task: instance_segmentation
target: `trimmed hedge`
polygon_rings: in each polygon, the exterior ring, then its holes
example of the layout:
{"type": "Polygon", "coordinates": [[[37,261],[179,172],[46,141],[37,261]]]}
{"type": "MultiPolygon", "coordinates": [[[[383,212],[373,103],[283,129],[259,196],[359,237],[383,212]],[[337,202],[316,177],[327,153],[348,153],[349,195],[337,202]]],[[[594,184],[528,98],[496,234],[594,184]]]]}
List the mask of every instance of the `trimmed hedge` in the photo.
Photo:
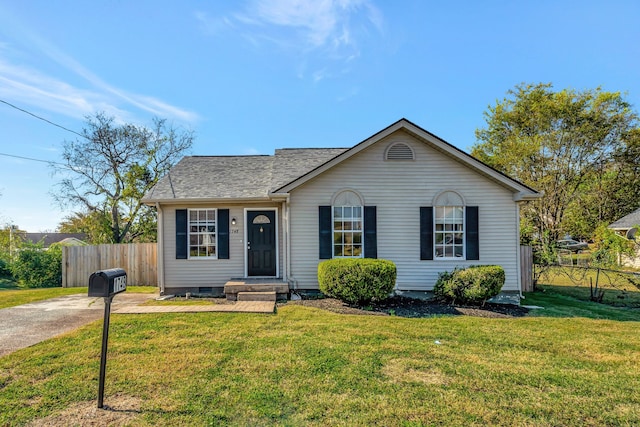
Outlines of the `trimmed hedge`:
{"type": "Polygon", "coordinates": [[[62,248],[58,245],[54,243],[48,250],[44,250],[40,247],[36,246],[25,248],[20,250],[16,259],[11,265],[11,270],[14,278],[18,281],[21,286],[29,288],[57,287],[62,285],[62,268],[61,264],[62,254],[62,248]]]}
{"type": "Polygon", "coordinates": [[[440,273],[434,288],[434,293],[436,297],[453,303],[458,302],[466,304],[479,304],[484,305],[487,300],[499,294],[505,282],[505,273],[503,267],[496,265],[479,265],[463,269],[455,269],[451,272],[446,272],[440,273]]]}
{"type": "Polygon", "coordinates": [[[350,305],[366,305],[374,301],[380,301],[388,298],[394,288],[396,280],[396,266],[392,261],[379,259],[356,258],[356,259],[344,258],[346,259],[334,259],[322,262],[318,266],[318,278],[320,290],[326,295],[336,298],[350,305]]]}

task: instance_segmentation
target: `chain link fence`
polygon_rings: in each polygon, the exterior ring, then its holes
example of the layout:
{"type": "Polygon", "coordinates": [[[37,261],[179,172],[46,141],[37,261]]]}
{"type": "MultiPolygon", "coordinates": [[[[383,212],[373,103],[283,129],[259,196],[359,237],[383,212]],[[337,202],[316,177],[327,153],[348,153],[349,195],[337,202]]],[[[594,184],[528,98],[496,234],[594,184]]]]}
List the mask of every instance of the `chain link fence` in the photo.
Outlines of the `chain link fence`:
{"type": "Polygon", "coordinates": [[[640,308],[640,272],[606,268],[592,265],[589,256],[582,256],[573,254],[567,251],[560,251],[558,255],[558,263],[553,265],[546,265],[534,264],[534,282],[537,290],[544,290],[548,289],[583,300],[589,300],[616,306],[634,308],[640,308]]]}

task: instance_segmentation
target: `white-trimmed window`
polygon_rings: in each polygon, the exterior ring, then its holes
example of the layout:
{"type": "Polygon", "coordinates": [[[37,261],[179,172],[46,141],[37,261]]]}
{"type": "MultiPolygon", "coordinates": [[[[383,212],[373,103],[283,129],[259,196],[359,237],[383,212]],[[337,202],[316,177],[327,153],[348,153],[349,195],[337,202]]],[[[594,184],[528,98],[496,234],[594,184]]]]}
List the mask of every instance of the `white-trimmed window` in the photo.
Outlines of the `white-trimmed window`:
{"type": "Polygon", "coordinates": [[[188,230],[189,252],[189,258],[216,258],[217,254],[216,223],[216,209],[189,209],[188,214],[188,230]]]}
{"type": "Polygon", "coordinates": [[[346,190],[340,193],[334,198],[332,211],[333,215],[333,256],[337,258],[343,257],[350,258],[363,258],[363,208],[361,199],[355,192],[346,190]]]}
{"type": "Polygon", "coordinates": [[[456,192],[448,191],[439,195],[436,199],[434,217],[435,228],[434,233],[435,257],[440,259],[453,258],[457,259],[464,258],[465,249],[464,245],[465,239],[465,234],[464,201],[456,192]]]}

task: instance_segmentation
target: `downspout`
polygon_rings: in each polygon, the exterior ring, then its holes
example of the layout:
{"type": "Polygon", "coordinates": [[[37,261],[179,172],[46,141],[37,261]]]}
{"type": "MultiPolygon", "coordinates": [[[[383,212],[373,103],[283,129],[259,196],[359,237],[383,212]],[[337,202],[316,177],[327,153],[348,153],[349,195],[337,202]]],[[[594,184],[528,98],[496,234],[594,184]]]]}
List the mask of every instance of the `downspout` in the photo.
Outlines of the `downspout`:
{"type": "Polygon", "coordinates": [[[157,239],[157,274],[158,284],[161,296],[165,294],[164,265],[164,232],[163,211],[158,202],[156,202],[157,216],[157,230],[158,234],[157,239]]]}
{"type": "Polygon", "coordinates": [[[283,269],[282,278],[284,282],[288,282],[288,276],[289,272],[288,268],[289,253],[288,230],[288,214],[286,210],[286,201],[283,201],[281,206],[282,218],[283,228],[282,226],[283,242],[284,247],[283,250],[283,269]]]}
{"type": "Polygon", "coordinates": [[[516,260],[518,273],[517,276],[517,280],[519,296],[520,300],[524,299],[524,296],[522,292],[522,270],[521,259],[520,236],[520,202],[516,202],[516,225],[517,235],[516,233],[517,239],[516,244],[517,250],[517,256],[516,260]]]}
{"type": "Polygon", "coordinates": [[[286,234],[285,238],[286,240],[286,263],[287,281],[293,284],[293,290],[296,291],[297,289],[297,281],[291,274],[291,235],[290,212],[290,199],[288,194],[286,199],[283,203],[283,209],[286,214],[285,228],[286,234]]]}

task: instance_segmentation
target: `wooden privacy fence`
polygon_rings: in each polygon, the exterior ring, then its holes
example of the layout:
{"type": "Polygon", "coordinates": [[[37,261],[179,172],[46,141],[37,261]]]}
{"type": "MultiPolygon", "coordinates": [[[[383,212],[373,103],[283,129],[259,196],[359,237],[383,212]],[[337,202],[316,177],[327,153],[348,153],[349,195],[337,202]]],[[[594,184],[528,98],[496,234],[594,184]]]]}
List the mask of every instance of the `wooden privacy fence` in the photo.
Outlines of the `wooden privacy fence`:
{"type": "Polygon", "coordinates": [[[522,292],[530,292],[534,291],[533,274],[533,254],[531,246],[520,246],[520,254],[521,276],[521,282],[522,292]]]}
{"type": "Polygon", "coordinates": [[[83,287],[88,286],[89,277],[94,271],[112,268],[123,268],[127,274],[127,285],[134,286],[157,286],[157,243],[138,243],[136,244],[106,244],[91,246],[64,246],[62,256],[62,287],[83,287]]]}

